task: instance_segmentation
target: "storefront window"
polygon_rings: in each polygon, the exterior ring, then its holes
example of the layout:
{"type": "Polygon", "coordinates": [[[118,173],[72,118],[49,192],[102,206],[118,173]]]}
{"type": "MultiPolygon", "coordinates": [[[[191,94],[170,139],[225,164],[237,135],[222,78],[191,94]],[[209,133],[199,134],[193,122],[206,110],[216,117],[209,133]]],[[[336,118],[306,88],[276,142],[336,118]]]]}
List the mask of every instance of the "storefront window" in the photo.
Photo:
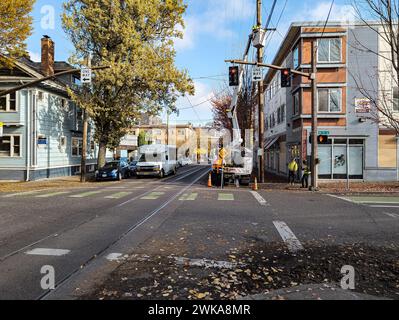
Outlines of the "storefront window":
{"type": "Polygon", "coordinates": [[[318,170],[320,179],[347,179],[348,177],[347,171],[349,166],[349,179],[363,179],[364,140],[360,139],[341,139],[331,139],[331,145],[319,145],[319,156],[320,162],[318,170]],[[348,146],[349,148],[349,159],[348,156],[348,146]],[[347,144],[349,141],[349,147],[347,144]]]}

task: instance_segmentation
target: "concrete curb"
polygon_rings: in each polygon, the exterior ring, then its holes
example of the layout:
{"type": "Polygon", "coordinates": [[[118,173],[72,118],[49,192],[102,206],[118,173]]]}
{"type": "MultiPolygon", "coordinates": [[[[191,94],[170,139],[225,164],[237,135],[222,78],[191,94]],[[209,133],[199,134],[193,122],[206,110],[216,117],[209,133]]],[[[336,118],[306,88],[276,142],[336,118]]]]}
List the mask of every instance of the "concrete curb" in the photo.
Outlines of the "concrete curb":
{"type": "Polygon", "coordinates": [[[240,298],[239,300],[255,301],[272,300],[390,300],[390,299],[373,296],[342,289],[334,284],[314,284],[310,285],[302,285],[286,289],[282,289],[271,291],[267,293],[259,294],[240,298]]]}

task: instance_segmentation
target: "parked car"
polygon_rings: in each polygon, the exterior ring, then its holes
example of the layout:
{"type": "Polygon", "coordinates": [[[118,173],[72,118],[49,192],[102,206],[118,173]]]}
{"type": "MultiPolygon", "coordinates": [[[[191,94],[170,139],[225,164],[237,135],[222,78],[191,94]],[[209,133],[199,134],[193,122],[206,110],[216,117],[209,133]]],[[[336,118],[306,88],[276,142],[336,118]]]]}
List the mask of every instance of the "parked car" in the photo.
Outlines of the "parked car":
{"type": "Polygon", "coordinates": [[[119,181],[130,176],[130,172],[128,163],[124,160],[116,160],[118,161],[113,161],[106,163],[104,167],[96,171],[96,179],[97,181],[104,180],[119,180],[119,181]]]}
{"type": "Polygon", "coordinates": [[[134,160],[129,163],[129,168],[130,176],[136,176],[137,174],[137,166],[138,160],[134,160]]]}

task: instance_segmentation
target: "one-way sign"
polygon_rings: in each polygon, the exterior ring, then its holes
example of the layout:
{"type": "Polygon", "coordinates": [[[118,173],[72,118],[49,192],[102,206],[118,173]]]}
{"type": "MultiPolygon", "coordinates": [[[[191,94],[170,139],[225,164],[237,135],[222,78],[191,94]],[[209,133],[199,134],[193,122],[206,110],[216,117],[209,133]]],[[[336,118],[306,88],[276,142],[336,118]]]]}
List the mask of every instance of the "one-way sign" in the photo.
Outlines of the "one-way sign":
{"type": "Polygon", "coordinates": [[[262,81],[263,77],[263,75],[262,68],[260,67],[253,67],[252,72],[252,80],[253,82],[257,82],[262,81]]]}
{"type": "Polygon", "coordinates": [[[84,84],[90,84],[92,81],[92,70],[89,68],[85,68],[85,67],[81,69],[81,83],[84,84]]]}

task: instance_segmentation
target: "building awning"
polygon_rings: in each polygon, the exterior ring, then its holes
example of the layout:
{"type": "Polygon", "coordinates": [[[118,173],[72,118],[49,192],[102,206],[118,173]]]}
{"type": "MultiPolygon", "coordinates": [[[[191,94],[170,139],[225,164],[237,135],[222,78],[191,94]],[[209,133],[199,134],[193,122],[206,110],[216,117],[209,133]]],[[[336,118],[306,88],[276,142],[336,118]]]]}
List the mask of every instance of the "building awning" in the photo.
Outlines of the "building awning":
{"type": "Polygon", "coordinates": [[[279,136],[266,140],[265,149],[266,150],[270,149],[275,143],[279,140],[280,136],[279,136]]]}

